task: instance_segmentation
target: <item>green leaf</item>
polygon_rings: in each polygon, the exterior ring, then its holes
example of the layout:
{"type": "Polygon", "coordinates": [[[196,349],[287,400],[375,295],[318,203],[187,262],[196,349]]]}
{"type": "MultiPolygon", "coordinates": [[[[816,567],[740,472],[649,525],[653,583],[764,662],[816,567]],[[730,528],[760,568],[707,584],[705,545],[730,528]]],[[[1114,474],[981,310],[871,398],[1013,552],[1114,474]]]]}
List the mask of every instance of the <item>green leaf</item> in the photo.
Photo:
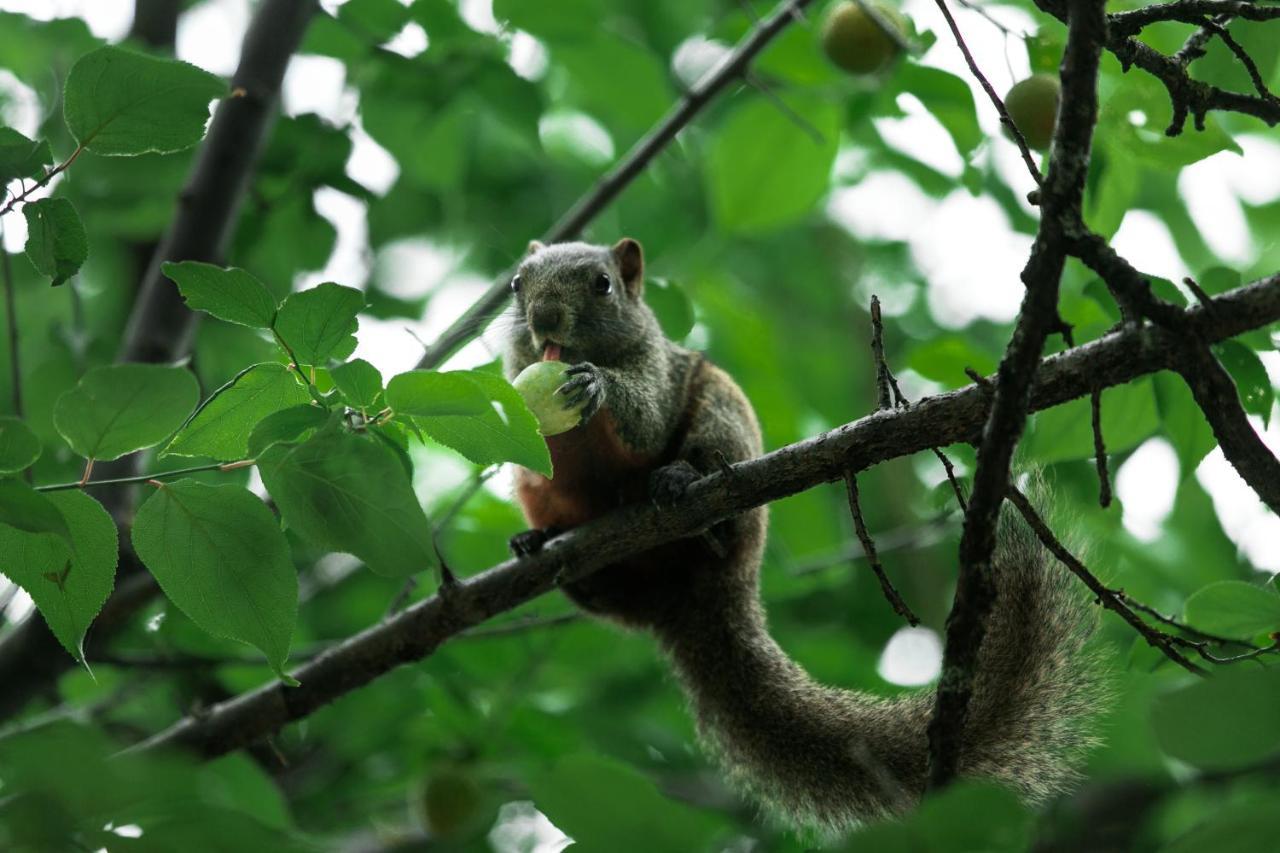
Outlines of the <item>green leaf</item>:
{"type": "Polygon", "coordinates": [[[0,525],[6,525],[22,532],[36,534],[52,534],[68,546],[72,544],[71,534],[60,511],[50,498],[23,482],[13,479],[2,479],[0,483],[0,525]]]}
{"type": "Polygon", "coordinates": [[[199,626],[213,635],[249,643],[263,652],[273,670],[282,675],[296,619],[298,591],[297,578],[286,539],[271,511],[247,489],[233,485],[207,485],[189,479],[161,486],[139,507],[131,533],[135,551],[171,601],[199,626]]]}
{"type": "Polygon", "coordinates": [[[1245,799],[1237,802],[1226,801],[1219,807],[1208,809],[1204,819],[1188,830],[1178,835],[1166,846],[1160,848],[1161,853],[1203,853],[1208,850],[1217,853],[1255,853],[1273,848],[1280,833],[1280,815],[1276,811],[1245,799]]]}
{"type": "Polygon", "coordinates": [[[397,0],[350,0],[338,9],[337,20],[373,43],[385,42],[396,34],[408,20],[409,12],[405,5],[397,0]]]}
{"type": "Polygon", "coordinates": [[[87,236],[82,222],[73,204],[65,198],[47,198],[26,204],[23,209],[28,228],[28,237],[25,248],[26,255],[39,273],[51,278],[53,287],[60,285],[77,272],[86,259],[88,252],[87,236]]]}
{"type": "Polygon", "coordinates": [[[665,279],[649,279],[646,284],[644,290],[645,301],[654,312],[665,335],[673,341],[682,341],[692,329],[695,321],[693,305],[684,288],[665,279]]]}
{"type": "Polygon", "coordinates": [[[912,348],[907,363],[909,367],[927,379],[943,383],[951,388],[963,387],[971,382],[963,370],[967,367],[971,367],[984,377],[991,374],[997,369],[997,360],[990,355],[975,348],[967,338],[956,335],[935,337],[912,348]]]}
{"type": "Polygon", "coordinates": [[[290,528],[303,538],[319,546],[356,555],[376,574],[401,578],[429,568],[436,562],[430,524],[413,490],[408,476],[393,452],[378,441],[336,429],[326,429],[299,444],[275,444],[258,458],[259,474],[290,528]]]}
{"type": "Polygon", "coordinates": [[[161,455],[201,456],[223,461],[230,461],[248,458],[248,440],[254,427],[269,415],[292,406],[304,405],[311,399],[307,389],[299,383],[291,369],[275,361],[250,366],[213,394],[178,432],[161,455]]]}
{"type": "Polygon", "coordinates": [[[468,375],[480,388],[491,402],[480,414],[415,417],[412,422],[434,440],[455,450],[474,463],[484,465],[510,461],[548,476],[553,475],[550,456],[545,440],[538,431],[537,421],[515,389],[502,377],[479,371],[472,371],[468,375]]]}
{"type": "Polygon", "coordinates": [[[330,375],[334,383],[349,405],[357,409],[375,409],[383,392],[382,374],[370,363],[362,359],[355,359],[331,369],[330,375]]]}
{"type": "Polygon", "coordinates": [[[358,326],[357,314],[365,305],[364,295],[358,290],[333,283],[324,283],[314,288],[289,295],[280,307],[274,326],[276,332],[290,348],[301,364],[322,366],[331,358],[346,358],[354,351],[356,344],[355,333],[358,326]]]}
{"type": "Polygon", "coordinates": [[[1203,271],[1196,280],[1202,290],[1211,295],[1221,294],[1241,286],[1242,282],[1241,274],[1236,270],[1221,266],[1209,268],[1203,271]]]}
{"type": "Polygon", "coordinates": [[[490,396],[476,380],[475,371],[460,371],[440,372],[429,370],[416,370],[394,376],[388,384],[386,392],[387,403],[396,413],[413,416],[462,415],[480,415],[492,409],[490,396]]]}
{"type": "Polygon", "coordinates": [[[1152,378],[1157,406],[1164,432],[1177,454],[1182,478],[1191,475],[1202,460],[1217,444],[1214,434],[1192,394],[1180,376],[1163,370],[1152,378]]]}
{"type": "Polygon", "coordinates": [[[65,490],[40,496],[53,507],[70,542],[60,536],[18,530],[8,526],[0,526],[0,559],[4,573],[27,592],[60,643],[80,662],[84,663],[83,642],[90,625],[112,590],[118,557],[118,543],[115,523],[103,506],[80,490],[65,490]]]}
{"type": "Polygon", "coordinates": [[[1158,698],[1152,706],[1152,723],[1161,747],[1173,757],[1205,770],[1222,770],[1259,763],[1280,749],[1280,727],[1275,725],[1276,708],[1280,707],[1280,668],[1259,669],[1237,666],[1214,670],[1212,677],[1196,682],[1158,698]]]}
{"type": "Polygon", "coordinates": [[[49,144],[46,140],[35,141],[8,127],[0,127],[0,188],[15,179],[41,177],[44,173],[44,166],[51,164],[53,160],[49,144]]]}
{"type": "Polygon", "coordinates": [[[943,126],[951,136],[962,157],[967,160],[986,138],[978,122],[974,100],[968,83],[959,77],[943,70],[910,62],[903,62],[894,70],[892,81],[903,92],[914,95],[943,126]]]}
{"type": "Polygon", "coordinates": [[[249,457],[257,458],[265,449],[278,442],[290,442],[300,440],[309,432],[323,427],[330,420],[330,412],[316,405],[307,404],[292,406],[273,413],[262,420],[254,427],[248,439],[247,450],[249,457]]]}
{"type": "Polygon", "coordinates": [[[1280,631],[1280,593],[1242,581],[1222,581],[1207,585],[1190,596],[1185,604],[1185,617],[1188,624],[1209,633],[1231,638],[1250,639],[1260,634],[1280,631]]]}
{"type": "Polygon", "coordinates": [[[1248,347],[1236,341],[1227,340],[1214,346],[1215,352],[1235,382],[1240,399],[1246,412],[1261,416],[1265,424],[1269,419],[1274,399],[1274,391],[1265,367],[1255,352],[1248,347]]]}
{"type": "Polygon", "coordinates": [[[200,399],[200,387],[189,369],[153,364],[116,364],[94,368],[81,377],[75,387],[62,393],[53,409],[53,424],[75,452],[88,459],[108,461],[160,443],[180,427],[200,399]]]}
{"type": "Polygon", "coordinates": [[[752,98],[736,108],[719,129],[707,155],[708,192],[715,221],[726,233],[762,233],[793,223],[808,214],[828,190],[839,134],[839,110],[836,104],[809,96],[789,95],[787,105],[824,136],[819,143],[774,105],[761,98],[752,98]]]}
{"type": "Polygon", "coordinates": [[[112,46],[90,52],[75,63],[66,79],[63,114],[73,136],[84,149],[104,156],[132,156],[148,152],[169,153],[192,147],[203,137],[211,102],[226,95],[226,86],[219,78],[185,62],[157,58],[112,46]]]}
{"type": "Polygon", "coordinates": [[[653,782],[625,764],[593,755],[581,754],[562,759],[550,770],[532,774],[527,780],[536,806],[583,849],[621,853],[633,851],[681,850],[686,851],[708,849],[714,836],[721,828],[719,822],[707,814],[663,795],[653,782]]]}
{"type": "MultiPolygon", "coordinates": [[[[1092,458],[1094,451],[1091,407],[1089,398],[1082,398],[1035,414],[1033,427],[1023,442],[1023,447],[1037,462],[1046,463],[1092,458]]],[[[1134,447],[1157,430],[1160,425],[1150,380],[1144,379],[1104,390],[1102,397],[1102,427],[1108,453],[1114,453],[1134,447]]]]}
{"type": "Polygon", "coordinates": [[[26,469],[38,459],[42,450],[40,441],[23,420],[4,415],[0,420],[0,474],[9,474],[26,469]]]}
{"type": "Polygon", "coordinates": [[[255,328],[270,329],[275,319],[277,304],[271,293],[257,278],[239,268],[224,268],[192,260],[179,263],[167,262],[162,265],[162,270],[178,287],[189,309],[204,311],[225,321],[255,328]]]}

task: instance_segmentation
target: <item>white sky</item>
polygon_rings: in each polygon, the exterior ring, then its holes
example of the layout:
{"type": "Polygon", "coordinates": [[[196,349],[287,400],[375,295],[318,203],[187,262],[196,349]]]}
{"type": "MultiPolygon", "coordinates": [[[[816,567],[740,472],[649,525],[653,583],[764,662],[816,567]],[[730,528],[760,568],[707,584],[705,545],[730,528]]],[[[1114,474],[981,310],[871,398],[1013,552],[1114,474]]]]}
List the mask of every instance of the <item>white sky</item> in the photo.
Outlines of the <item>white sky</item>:
{"type": "MultiPolygon", "coordinates": [[[[1005,322],[1015,317],[1023,287],[1018,279],[1031,239],[1012,230],[1004,213],[994,201],[958,190],[940,200],[929,198],[900,173],[880,172],[830,195],[828,215],[862,239],[903,240],[929,283],[928,304],[942,326],[960,328],[980,317],[1005,322]]],[[[316,208],[338,228],[338,245],[325,268],[294,283],[303,288],[327,280],[362,286],[375,263],[386,286],[402,297],[434,292],[429,315],[417,322],[362,319],[358,354],[389,375],[411,368],[422,350],[414,335],[428,342],[479,295],[489,282],[461,270],[458,252],[419,239],[386,246],[374,259],[368,246],[364,204],[335,190],[318,191],[316,208]]],[[[1208,244],[1227,262],[1245,266],[1258,255],[1244,222],[1240,199],[1256,204],[1280,199],[1280,141],[1258,135],[1239,137],[1246,157],[1223,152],[1184,170],[1177,184],[1208,244]]],[[[357,99],[339,62],[320,56],[294,59],[284,84],[283,105],[290,115],[313,111],[338,124],[353,124],[349,174],[377,193],[385,193],[399,176],[397,162],[358,126],[357,99]]],[[[1280,572],[1280,524],[1216,451],[1199,466],[1196,476],[1210,493],[1225,530],[1259,568],[1280,572]]],[[[1151,439],[1115,475],[1127,529],[1142,539],[1154,538],[1169,511],[1177,475],[1177,459],[1163,439],[1151,439]]],[[[903,5],[920,30],[932,29],[940,38],[923,60],[971,82],[982,128],[993,142],[983,151],[1020,197],[1033,187],[1014,146],[1003,138],[995,112],[969,73],[933,0],[906,0],[903,5]]],[[[237,61],[239,39],[249,20],[249,0],[207,0],[182,16],[176,43],[179,57],[216,73],[229,75],[237,61]]],[[[963,162],[945,130],[909,95],[900,100],[906,118],[876,120],[877,130],[890,144],[949,175],[959,175],[963,162]]],[[[1153,215],[1136,209],[1127,215],[1113,241],[1116,249],[1144,270],[1175,280],[1189,274],[1166,227],[1153,215]]],[[[1029,70],[1025,49],[975,13],[958,6],[952,10],[976,57],[1001,57],[982,68],[997,91],[1004,92],[1029,70]]],[[[134,0],[0,0],[0,9],[46,18],[80,15],[101,38],[119,39],[129,28],[134,0]]],[[[897,683],[921,683],[935,676],[941,649],[937,640],[918,632],[900,632],[885,650],[880,672],[897,683]]],[[[568,113],[545,118],[540,133],[576,141],[603,160],[613,155],[613,144],[606,131],[588,115],[568,113]]],[[[511,63],[521,75],[536,79],[546,67],[546,52],[535,38],[517,32],[511,43],[511,63]]],[[[715,60],[716,46],[695,35],[681,48],[675,71],[689,80],[715,60]]],[[[490,0],[462,0],[463,17],[474,29],[495,32],[490,0]]],[[[38,114],[28,94],[17,87],[18,106],[3,118],[21,131],[32,133],[38,114]]],[[[449,366],[464,367],[490,360],[497,351],[491,334],[453,358],[449,366]]],[[[410,56],[428,48],[428,37],[413,23],[390,46],[410,56]]],[[[1018,8],[989,7],[994,15],[1015,30],[1031,29],[1033,21],[1018,8]]],[[[5,245],[16,251],[26,239],[21,216],[5,220],[5,245]]],[[[1280,354],[1263,354],[1274,381],[1280,382],[1280,354]]],[[[1280,451],[1279,417],[1263,437],[1280,451]]],[[[0,76],[0,87],[15,91],[16,81],[0,76]]],[[[321,0],[331,12],[344,0],[321,0]]]]}

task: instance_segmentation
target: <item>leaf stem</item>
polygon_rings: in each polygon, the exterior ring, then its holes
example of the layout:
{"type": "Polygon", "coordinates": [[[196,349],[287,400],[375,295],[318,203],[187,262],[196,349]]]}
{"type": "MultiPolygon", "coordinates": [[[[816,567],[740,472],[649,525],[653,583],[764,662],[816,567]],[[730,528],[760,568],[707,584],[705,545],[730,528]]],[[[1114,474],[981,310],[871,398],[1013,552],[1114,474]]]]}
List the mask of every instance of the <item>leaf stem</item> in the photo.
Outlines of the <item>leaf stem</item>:
{"type": "Polygon", "coordinates": [[[19,344],[19,330],[16,311],[15,287],[9,253],[3,246],[4,230],[0,224],[0,272],[3,276],[4,297],[7,316],[7,329],[11,379],[11,390],[14,415],[22,419],[24,415],[19,344]]]}
{"type": "Polygon", "coordinates": [[[35,491],[48,492],[86,488],[104,485],[118,485],[167,479],[193,473],[216,470],[228,471],[254,464],[254,460],[240,460],[226,463],[219,462],[160,472],[156,472],[120,478],[93,480],[86,479],[79,481],[39,486],[35,487],[35,491]]]}
{"type": "Polygon", "coordinates": [[[66,170],[78,157],[84,149],[82,145],[78,145],[72,154],[62,163],[50,170],[29,188],[24,187],[23,191],[11,199],[0,211],[0,216],[7,214],[13,210],[17,204],[25,202],[29,196],[37,190],[46,185],[57,175],[66,170]]]}

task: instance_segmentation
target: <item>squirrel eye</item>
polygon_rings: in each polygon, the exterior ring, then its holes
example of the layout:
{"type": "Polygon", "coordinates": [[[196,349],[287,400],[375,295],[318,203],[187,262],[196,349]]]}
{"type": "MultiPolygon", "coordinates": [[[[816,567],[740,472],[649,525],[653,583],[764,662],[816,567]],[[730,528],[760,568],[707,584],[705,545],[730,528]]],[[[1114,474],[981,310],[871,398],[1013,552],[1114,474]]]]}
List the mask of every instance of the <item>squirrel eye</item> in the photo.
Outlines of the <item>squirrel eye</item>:
{"type": "Polygon", "coordinates": [[[593,284],[593,290],[598,295],[608,295],[612,289],[612,280],[610,275],[601,273],[595,280],[593,284]]]}
{"type": "Polygon", "coordinates": [[[510,286],[512,293],[518,293],[521,288],[521,278],[519,275],[516,275],[511,279],[510,286]]]}

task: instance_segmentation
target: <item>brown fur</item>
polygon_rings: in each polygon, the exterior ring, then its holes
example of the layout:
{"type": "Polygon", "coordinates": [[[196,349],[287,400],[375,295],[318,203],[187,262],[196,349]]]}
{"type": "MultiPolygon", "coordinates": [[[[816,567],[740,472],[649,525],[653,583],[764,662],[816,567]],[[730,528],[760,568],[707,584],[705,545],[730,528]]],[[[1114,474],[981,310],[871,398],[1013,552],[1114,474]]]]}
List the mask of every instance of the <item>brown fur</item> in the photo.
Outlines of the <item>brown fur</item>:
{"type": "MultiPolygon", "coordinates": [[[[580,607],[623,625],[652,631],[672,662],[698,719],[700,733],[735,782],[796,823],[837,832],[861,820],[903,811],[920,800],[927,767],[925,730],[934,698],[927,691],[892,700],[814,683],[770,638],[758,588],[767,516],[762,507],[719,525],[712,531],[728,550],[720,557],[700,538],[671,542],[600,570],[565,590],[580,607]]],[[[565,361],[592,363],[604,386],[604,405],[586,424],[548,440],[556,470],[552,479],[521,469],[516,492],[531,525],[566,529],[648,496],[651,476],[681,464],[709,474],[719,453],[733,463],[761,453],[760,431],[749,402],[726,372],[664,338],[642,297],[643,269],[638,243],[623,241],[611,249],[583,244],[534,245],[520,270],[521,286],[506,367],[511,377],[539,357],[545,339],[561,344],[565,361]],[[600,275],[612,275],[625,286],[604,296],[590,288],[600,275]]],[[[998,596],[985,643],[962,754],[962,772],[1002,780],[1034,803],[1062,789],[1089,739],[1086,724],[1100,695],[1096,664],[1083,649],[1092,619],[1083,601],[1068,589],[1069,580],[1024,527],[1003,521],[995,562],[998,596]]]]}

